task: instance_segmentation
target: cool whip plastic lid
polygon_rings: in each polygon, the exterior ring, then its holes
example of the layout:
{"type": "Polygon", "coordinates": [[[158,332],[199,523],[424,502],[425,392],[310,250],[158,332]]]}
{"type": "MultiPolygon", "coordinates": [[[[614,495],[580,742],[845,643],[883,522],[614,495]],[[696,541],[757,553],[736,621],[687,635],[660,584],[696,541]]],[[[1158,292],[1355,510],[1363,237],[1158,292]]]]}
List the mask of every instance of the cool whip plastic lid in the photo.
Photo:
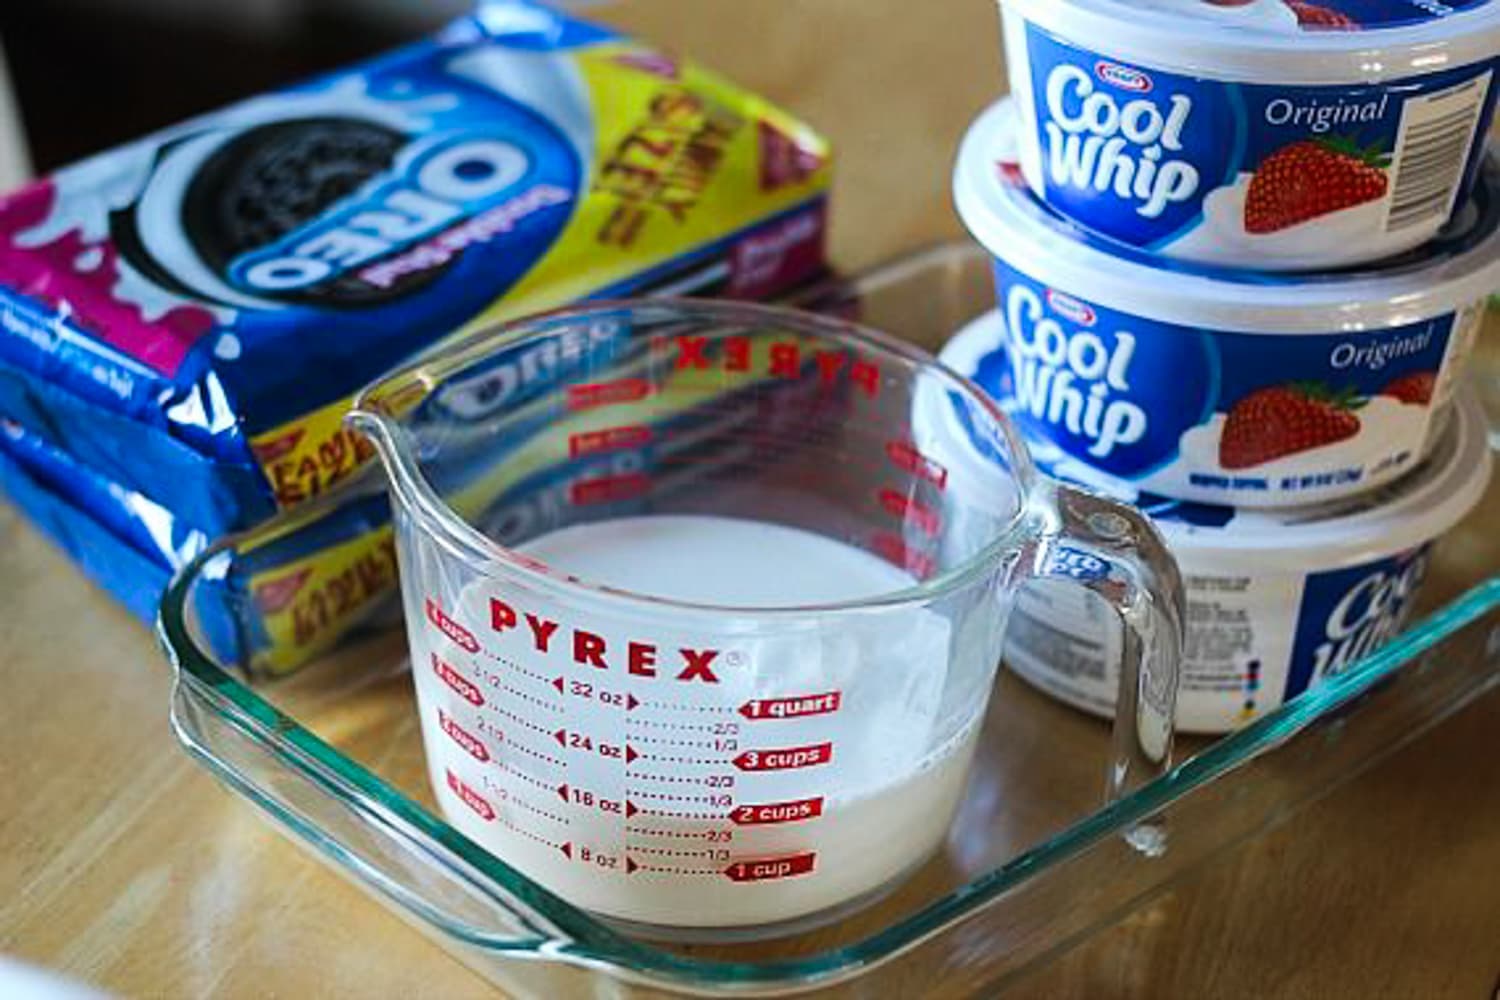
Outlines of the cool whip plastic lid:
{"type": "MultiPolygon", "coordinates": [[[[1438,442],[1420,464],[1395,482],[1356,497],[1307,506],[1276,509],[1251,509],[1171,500],[1147,494],[1127,498],[1153,517],[1172,547],[1192,549],[1195,567],[1221,561],[1232,568],[1324,569],[1356,564],[1408,549],[1442,535],[1476,506],[1488,483],[1492,465],[1485,414],[1473,389],[1464,386],[1438,433],[1438,442]]],[[[1003,349],[1003,319],[993,310],[969,324],[948,340],[938,359],[965,377],[972,377],[984,355],[1003,349]]],[[[916,401],[915,421],[942,419],[950,432],[943,439],[972,442],[952,405],[934,395],[916,401]]],[[[1043,444],[1028,442],[1039,468],[1067,479],[1066,455],[1043,444]]],[[[961,464],[970,474],[955,481],[984,482],[979,471],[986,459],[970,443],[965,453],[945,453],[942,460],[961,464]]]]}
{"type": "Polygon", "coordinates": [[[1357,331],[1403,325],[1458,310],[1500,288],[1500,163],[1487,154],[1472,198],[1438,237],[1414,251],[1363,268],[1316,274],[1271,274],[1192,264],[1164,258],[1094,235],[1044,206],[1028,190],[1016,164],[1018,119],[1013,101],[999,101],[976,120],[961,145],[954,177],[955,204],[970,233],[994,255],[1044,284],[1094,304],[1164,322],[1238,332],[1288,333],[1357,331]]]}
{"type": "Polygon", "coordinates": [[[1259,0],[1217,3],[1206,0],[1002,0],[1004,7],[1049,33],[1118,60],[1210,78],[1310,84],[1376,82],[1435,72],[1493,58],[1500,45],[1500,3],[1495,0],[1259,0]]]}

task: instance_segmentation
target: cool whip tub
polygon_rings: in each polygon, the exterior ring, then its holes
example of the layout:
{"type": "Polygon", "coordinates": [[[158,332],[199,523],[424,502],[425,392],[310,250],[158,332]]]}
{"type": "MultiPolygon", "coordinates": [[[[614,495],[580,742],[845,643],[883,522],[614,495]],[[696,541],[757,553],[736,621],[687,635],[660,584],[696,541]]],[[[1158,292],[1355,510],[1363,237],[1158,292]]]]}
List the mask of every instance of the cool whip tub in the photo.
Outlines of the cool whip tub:
{"type": "Polygon", "coordinates": [[[1500,2],[1482,0],[1003,0],[1005,45],[1012,94],[1020,100],[1022,168],[1032,190],[1060,211],[1118,241],[1188,260],[1274,270],[1327,268],[1368,261],[1417,246],[1438,231],[1471,188],[1494,107],[1496,55],[1500,53],[1500,2]]]}
{"type": "Polygon", "coordinates": [[[964,140],[955,174],[957,208],[971,232],[993,255],[1002,324],[995,351],[975,363],[975,381],[1013,408],[1016,421],[1031,439],[1054,444],[1065,457],[1065,474],[1120,496],[1140,488],[1179,499],[1257,507],[1300,505],[1358,493],[1394,479],[1414,464],[1431,444],[1434,416],[1447,404],[1482,319],[1485,297],[1500,284],[1500,163],[1487,159],[1479,183],[1452,226],[1427,246],[1369,269],[1314,276],[1270,275],[1175,262],[1092,235],[1044,206],[1027,190],[1015,165],[1017,122],[1013,103],[1007,100],[980,117],[964,140]]]}
{"type": "MultiPolygon", "coordinates": [[[[1188,732],[1222,733],[1251,721],[1324,679],[1336,675],[1398,633],[1407,621],[1420,589],[1433,543],[1473,508],[1485,490],[1491,467],[1483,412],[1472,392],[1464,392],[1442,419],[1437,447],[1408,477],[1361,497],[1294,509],[1267,511],[1174,501],[1141,492],[1128,497],[1154,518],[1182,569],[1187,599],[1185,658],[1178,707],[1178,728],[1188,732]]],[[[1119,636],[1114,614],[1081,588],[1039,581],[1018,594],[1007,632],[1006,660],[1019,675],[1062,700],[1098,715],[1112,711],[1114,679],[1107,672],[1119,636]]],[[[1000,319],[992,313],[953,337],[940,359],[967,375],[993,350],[1000,319]]],[[[1092,571],[1090,557],[1066,549],[1056,555],[1084,577],[1092,571]]],[[[1038,463],[1055,473],[1061,453],[1044,447],[1034,451],[1038,463]]],[[[957,461],[975,461],[973,456],[944,456],[957,461]]]]}

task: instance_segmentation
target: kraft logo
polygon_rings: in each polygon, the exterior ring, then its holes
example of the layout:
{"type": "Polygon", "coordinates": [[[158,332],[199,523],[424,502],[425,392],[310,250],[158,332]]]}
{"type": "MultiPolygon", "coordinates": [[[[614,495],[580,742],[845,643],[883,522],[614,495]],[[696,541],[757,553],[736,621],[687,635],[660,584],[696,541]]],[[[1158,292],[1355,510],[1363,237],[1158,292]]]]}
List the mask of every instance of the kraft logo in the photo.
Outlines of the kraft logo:
{"type": "Polygon", "coordinates": [[[1102,81],[1121,90],[1137,93],[1149,93],[1153,88],[1153,82],[1149,76],[1141,71],[1105,61],[1099,61],[1094,67],[1096,77],[1102,81]]]}
{"type": "Polygon", "coordinates": [[[1046,293],[1047,301],[1052,310],[1067,319],[1079,325],[1091,327],[1095,325],[1097,317],[1093,309],[1087,304],[1055,290],[1049,288],[1046,293]]]}

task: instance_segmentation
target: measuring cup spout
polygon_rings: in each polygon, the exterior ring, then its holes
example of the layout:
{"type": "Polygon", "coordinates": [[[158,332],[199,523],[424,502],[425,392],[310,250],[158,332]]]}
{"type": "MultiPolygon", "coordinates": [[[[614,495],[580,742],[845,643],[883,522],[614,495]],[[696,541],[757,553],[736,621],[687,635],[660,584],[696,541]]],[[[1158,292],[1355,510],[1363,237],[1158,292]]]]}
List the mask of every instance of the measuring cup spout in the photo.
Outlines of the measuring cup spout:
{"type": "Polygon", "coordinates": [[[343,421],[345,426],[373,446],[387,477],[392,497],[410,509],[415,503],[415,477],[417,470],[411,440],[398,419],[376,408],[356,407],[347,413],[343,421]]]}

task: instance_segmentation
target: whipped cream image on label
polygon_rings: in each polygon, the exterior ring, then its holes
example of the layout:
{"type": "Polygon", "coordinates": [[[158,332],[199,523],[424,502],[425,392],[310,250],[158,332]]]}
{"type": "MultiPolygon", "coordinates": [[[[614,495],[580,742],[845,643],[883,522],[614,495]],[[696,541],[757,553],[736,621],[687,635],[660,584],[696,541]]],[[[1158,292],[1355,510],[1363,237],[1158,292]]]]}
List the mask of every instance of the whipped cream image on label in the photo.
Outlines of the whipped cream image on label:
{"type": "MultiPolygon", "coordinates": [[[[1421,59],[1413,48],[1411,72],[1402,73],[1400,60],[1351,62],[1340,80],[1331,35],[1356,35],[1357,19],[1301,0],[1258,0],[1248,4],[1158,3],[1130,12],[1132,22],[1097,38],[1085,28],[1088,12],[1118,6],[1113,0],[1069,0],[1049,6],[1026,0],[1005,3],[1005,43],[1013,93],[1021,104],[1020,165],[1031,189],[1060,212],[1112,239],[1182,259],[1266,270],[1321,269],[1373,260],[1417,246],[1440,229],[1471,189],[1495,103],[1496,46],[1421,59]],[[1286,49],[1258,70],[1222,68],[1196,54],[1197,33],[1242,40],[1250,51],[1286,49]],[[1130,39],[1154,31],[1155,44],[1132,47],[1130,39]]],[[[1445,23],[1495,38],[1494,15],[1486,5],[1445,23]]],[[[1406,36],[1385,22],[1372,34],[1393,45],[1406,36]]]]}
{"type": "MultiPolygon", "coordinates": [[[[1013,102],[1002,102],[980,118],[964,142],[955,176],[957,207],[969,230],[993,255],[998,309],[988,349],[971,358],[970,375],[1008,408],[1028,440],[1060,451],[1059,468],[1074,478],[1116,495],[1142,489],[1185,500],[1274,508],[1333,499],[1386,483],[1416,464],[1434,442],[1436,421],[1453,396],[1481,322],[1485,298],[1500,279],[1500,174],[1491,163],[1453,225],[1423,248],[1370,269],[1301,276],[1236,271],[1173,261],[1093,235],[1036,200],[1015,163],[1019,128],[1013,102]]],[[[1161,144],[1169,146],[1174,128],[1161,118],[1161,144]]]]}

